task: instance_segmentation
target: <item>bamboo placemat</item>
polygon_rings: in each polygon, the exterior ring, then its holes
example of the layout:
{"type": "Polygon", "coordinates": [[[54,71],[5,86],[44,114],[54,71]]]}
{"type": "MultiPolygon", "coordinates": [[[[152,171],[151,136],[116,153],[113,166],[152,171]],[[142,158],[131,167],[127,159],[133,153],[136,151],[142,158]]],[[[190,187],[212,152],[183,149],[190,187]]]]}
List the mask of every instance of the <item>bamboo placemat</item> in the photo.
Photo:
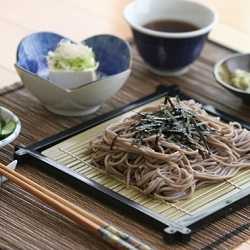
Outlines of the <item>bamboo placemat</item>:
{"type": "MultiPolygon", "coordinates": [[[[133,57],[134,55],[132,74],[122,89],[112,98],[102,105],[96,113],[85,117],[62,117],[49,112],[25,89],[21,83],[17,83],[7,88],[0,90],[0,105],[10,109],[18,115],[22,123],[22,130],[20,135],[12,144],[0,149],[0,161],[6,164],[13,159],[14,145],[19,144],[30,145],[59,132],[143,97],[155,91],[156,86],[162,84],[168,86],[174,84],[178,85],[182,92],[198,100],[212,105],[227,113],[250,122],[249,112],[250,108],[242,104],[241,100],[217,85],[212,74],[212,69],[215,62],[222,57],[233,52],[225,48],[209,42],[205,47],[201,56],[191,67],[188,73],[180,77],[163,77],[154,75],[148,71],[147,67],[143,62],[133,45],[133,57]]],[[[76,224],[55,211],[11,182],[5,182],[0,190],[0,249],[111,249],[76,224]]],[[[163,241],[162,233],[150,226],[140,223],[132,218],[124,211],[117,211],[105,205],[82,190],[78,190],[41,171],[30,164],[26,163],[17,166],[17,171],[36,182],[89,211],[111,224],[136,237],[156,249],[230,249],[250,237],[250,224],[249,220],[250,212],[250,205],[241,208],[237,211],[218,220],[193,234],[190,242],[185,244],[179,243],[170,244],[163,241]]]]}

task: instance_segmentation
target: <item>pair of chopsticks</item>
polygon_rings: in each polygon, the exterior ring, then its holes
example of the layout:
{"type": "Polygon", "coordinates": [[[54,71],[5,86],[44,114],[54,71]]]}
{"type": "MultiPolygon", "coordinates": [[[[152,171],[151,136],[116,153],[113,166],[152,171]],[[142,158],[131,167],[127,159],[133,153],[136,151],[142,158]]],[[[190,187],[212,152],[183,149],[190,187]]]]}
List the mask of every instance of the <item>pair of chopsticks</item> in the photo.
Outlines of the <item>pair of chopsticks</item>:
{"type": "Polygon", "coordinates": [[[25,190],[43,201],[61,213],[79,224],[94,235],[100,238],[114,248],[124,250],[122,249],[133,250],[137,249],[142,250],[147,250],[152,248],[140,242],[136,239],[132,237],[110,225],[86,211],[75,205],[69,202],[61,197],[46,189],[25,177],[15,171],[10,169],[6,166],[0,163],[0,175],[4,176],[9,180],[21,187],[25,190]]]}

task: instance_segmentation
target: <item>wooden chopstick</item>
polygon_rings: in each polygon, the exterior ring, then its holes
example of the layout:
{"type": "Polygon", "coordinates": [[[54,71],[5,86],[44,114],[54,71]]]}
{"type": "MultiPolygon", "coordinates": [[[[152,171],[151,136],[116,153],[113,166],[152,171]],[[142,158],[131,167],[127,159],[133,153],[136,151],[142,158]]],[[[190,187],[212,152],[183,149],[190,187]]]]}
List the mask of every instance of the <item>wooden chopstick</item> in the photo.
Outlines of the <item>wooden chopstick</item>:
{"type": "Polygon", "coordinates": [[[21,187],[25,190],[32,194],[54,208],[58,211],[76,222],[81,225],[86,229],[93,234],[97,236],[116,249],[125,249],[130,250],[134,249],[147,250],[152,248],[140,242],[136,239],[108,224],[93,215],[70,202],[57,195],[45,188],[39,185],[20,174],[8,168],[4,165],[0,163],[0,174],[4,176],[8,179],[21,187]]]}

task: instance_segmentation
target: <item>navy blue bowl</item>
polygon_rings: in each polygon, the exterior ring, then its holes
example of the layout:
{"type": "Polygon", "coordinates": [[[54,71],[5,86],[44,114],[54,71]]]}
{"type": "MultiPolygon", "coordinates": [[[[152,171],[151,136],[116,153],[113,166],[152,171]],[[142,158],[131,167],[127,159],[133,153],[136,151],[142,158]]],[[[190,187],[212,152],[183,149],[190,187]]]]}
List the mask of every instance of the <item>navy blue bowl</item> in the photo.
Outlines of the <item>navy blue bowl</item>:
{"type": "Polygon", "coordinates": [[[167,39],[163,37],[158,37],[146,34],[136,30],[132,29],[133,34],[135,43],[139,52],[141,56],[151,67],[163,72],[168,71],[178,71],[182,70],[187,66],[194,62],[199,56],[202,50],[207,39],[208,33],[197,37],[186,38],[180,39],[167,39]]]}
{"type": "Polygon", "coordinates": [[[190,65],[192,63],[198,58],[203,48],[209,33],[214,26],[218,18],[214,10],[202,3],[191,0],[137,0],[130,3],[124,8],[124,17],[132,31],[134,40],[139,53],[149,67],[152,72],[162,75],[179,75],[187,72],[190,65]],[[165,20],[189,23],[197,27],[196,30],[180,32],[160,31],[147,28],[144,24],[165,20]]]}

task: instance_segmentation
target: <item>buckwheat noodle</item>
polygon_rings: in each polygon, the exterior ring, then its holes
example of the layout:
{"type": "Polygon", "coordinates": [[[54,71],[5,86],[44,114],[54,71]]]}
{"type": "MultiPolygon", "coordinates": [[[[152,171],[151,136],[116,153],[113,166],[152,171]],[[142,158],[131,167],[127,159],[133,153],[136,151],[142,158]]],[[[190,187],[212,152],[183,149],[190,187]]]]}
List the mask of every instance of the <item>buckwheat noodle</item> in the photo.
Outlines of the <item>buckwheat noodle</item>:
{"type": "MultiPolygon", "coordinates": [[[[143,109],[133,115],[118,123],[107,126],[103,134],[93,139],[90,144],[91,156],[92,164],[99,168],[103,169],[108,173],[122,180],[126,181],[128,187],[131,185],[137,186],[143,193],[152,195],[160,199],[167,201],[176,201],[186,199],[192,196],[195,190],[202,187],[210,184],[219,182],[232,177],[241,169],[246,168],[250,168],[250,133],[237,122],[224,123],[217,117],[211,117],[202,107],[202,105],[192,100],[181,101],[181,106],[186,109],[192,111],[201,120],[209,123],[210,127],[216,131],[216,136],[208,136],[206,140],[210,150],[210,155],[208,152],[204,158],[197,149],[193,149],[189,147],[184,147],[175,143],[161,135],[156,144],[156,135],[151,135],[145,136],[139,144],[135,142],[135,131],[131,130],[131,126],[137,123],[141,118],[140,114],[157,111],[161,109],[165,104],[151,106],[143,109]]],[[[202,148],[207,152],[204,143],[197,141],[202,148]]],[[[172,97],[172,101],[176,104],[176,99],[172,97]]]]}

